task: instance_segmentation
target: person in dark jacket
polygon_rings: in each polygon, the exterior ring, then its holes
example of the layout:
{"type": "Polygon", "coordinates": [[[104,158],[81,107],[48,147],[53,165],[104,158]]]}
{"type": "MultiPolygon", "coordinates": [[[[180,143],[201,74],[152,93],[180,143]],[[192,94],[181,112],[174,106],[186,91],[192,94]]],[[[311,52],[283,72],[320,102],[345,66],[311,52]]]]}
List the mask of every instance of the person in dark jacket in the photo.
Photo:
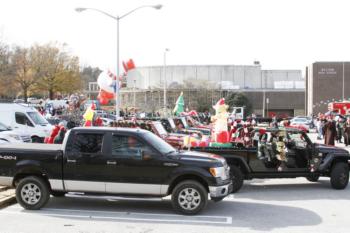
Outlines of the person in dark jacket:
{"type": "Polygon", "coordinates": [[[349,146],[350,144],[350,118],[349,116],[344,124],[344,140],[345,146],[349,146]]]}
{"type": "Polygon", "coordinates": [[[344,126],[345,122],[344,118],[340,117],[339,117],[336,123],[337,131],[337,139],[338,143],[342,143],[342,139],[344,135],[344,126]]]}
{"type": "Polygon", "coordinates": [[[326,122],[323,129],[324,137],[324,143],[327,145],[335,145],[335,141],[337,134],[336,125],[335,121],[333,121],[331,117],[329,117],[327,123],[326,122]]]}

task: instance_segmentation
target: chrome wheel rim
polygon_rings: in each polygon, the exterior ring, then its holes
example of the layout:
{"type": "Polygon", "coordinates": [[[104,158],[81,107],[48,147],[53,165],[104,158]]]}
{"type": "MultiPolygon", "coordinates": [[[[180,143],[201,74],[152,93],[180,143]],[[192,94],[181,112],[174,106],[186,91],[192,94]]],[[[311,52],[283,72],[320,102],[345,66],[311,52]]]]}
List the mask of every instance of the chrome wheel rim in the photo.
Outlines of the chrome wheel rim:
{"type": "Polygon", "coordinates": [[[181,190],[178,197],[178,202],[181,207],[182,208],[186,210],[193,210],[197,208],[200,204],[201,202],[201,198],[200,194],[196,189],[190,188],[186,188],[182,190],[181,190]]]}
{"type": "Polygon", "coordinates": [[[26,204],[33,205],[37,204],[40,201],[41,197],[41,191],[39,187],[36,184],[32,183],[28,183],[23,186],[21,190],[21,197],[22,199],[26,204]]]}

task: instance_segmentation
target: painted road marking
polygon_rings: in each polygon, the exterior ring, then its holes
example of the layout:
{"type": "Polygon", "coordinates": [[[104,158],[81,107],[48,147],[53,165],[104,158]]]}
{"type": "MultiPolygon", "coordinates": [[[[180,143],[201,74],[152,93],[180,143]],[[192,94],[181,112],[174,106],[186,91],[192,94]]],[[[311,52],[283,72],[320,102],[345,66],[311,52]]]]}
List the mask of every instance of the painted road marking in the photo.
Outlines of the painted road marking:
{"type": "Polygon", "coordinates": [[[117,220],[140,221],[165,222],[192,223],[222,224],[232,224],[232,217],[220,216],[189,216],[170,214],[157,214],[147,213],[125,212],[103,211],[71,209],[44,208],[38,211],[32,211],[26,210],[20,207],[10,207],[0,211],[0,213],[7,214],[19,214],[23,215],[27,214],[36,215],[42,215],[56,217],[81,218],[93,219],[98,220],[117,220]]]}

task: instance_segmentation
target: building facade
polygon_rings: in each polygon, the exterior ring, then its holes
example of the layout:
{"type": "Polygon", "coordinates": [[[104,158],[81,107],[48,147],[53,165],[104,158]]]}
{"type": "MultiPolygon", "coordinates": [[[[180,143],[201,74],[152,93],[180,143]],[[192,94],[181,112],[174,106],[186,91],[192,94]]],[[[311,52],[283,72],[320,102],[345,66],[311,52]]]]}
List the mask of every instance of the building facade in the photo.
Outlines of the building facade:
{"type": "Polygon", "coordinates": [[[350,62],[314,62],[311,66],[307,67],[306,72],[306,83],[307,93],[306,97],[307,107],[307,114],[313,114],[324,113],[328,111],[328,104],[331,102],[350,101],[350,62]]]}
{"type": "MultiPolygon", "coordinates": [[[[126,76],[126,88],[121,89],[121,98],[122,108],[128,108],[135,107],[142,111],[157,111],[163,108],[164,98],[164,83],[166,83],[166,88],[167,108],[173,109],[176,101],[181,92],[183,92],[186,107],[190,109],[197,109],[204,105],[211,107],[221,98],[225,98],[232,93],[244,93],[252,104],[253,108],[255,114],[263,116],[274,114],[286,116],[305,115],[305,80],[302,76],[301,70],[261,70],[261,64],[257,63],[253,65],[213,65],[201,66],[197,65],[187,66],[166,66],[164,70],[164,66],[140,67],[136,68],[138,72],[131,77],[126,76]]],[[[97,83],[90,83],[88,93],[93,96],[98,95],[98,88],[97,83]]]]}

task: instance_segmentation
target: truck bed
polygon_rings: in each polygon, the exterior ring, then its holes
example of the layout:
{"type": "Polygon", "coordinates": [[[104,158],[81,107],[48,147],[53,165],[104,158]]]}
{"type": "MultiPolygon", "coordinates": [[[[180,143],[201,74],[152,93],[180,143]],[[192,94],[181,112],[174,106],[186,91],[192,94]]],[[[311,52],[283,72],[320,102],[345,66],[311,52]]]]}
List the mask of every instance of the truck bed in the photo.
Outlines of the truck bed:
{"type": "Polygon", "coordinates": [[[34,143],[23,143],[19,144],[12,144],[0,145],[0,153],[3,151],[7,151],[16,150],[20,149],[24,151],[30,150],[31,151],[39,151],[44,153],[47,152],[62,151],[62,147],[63,148],[61,144],[52,144],[34,143]]]}

